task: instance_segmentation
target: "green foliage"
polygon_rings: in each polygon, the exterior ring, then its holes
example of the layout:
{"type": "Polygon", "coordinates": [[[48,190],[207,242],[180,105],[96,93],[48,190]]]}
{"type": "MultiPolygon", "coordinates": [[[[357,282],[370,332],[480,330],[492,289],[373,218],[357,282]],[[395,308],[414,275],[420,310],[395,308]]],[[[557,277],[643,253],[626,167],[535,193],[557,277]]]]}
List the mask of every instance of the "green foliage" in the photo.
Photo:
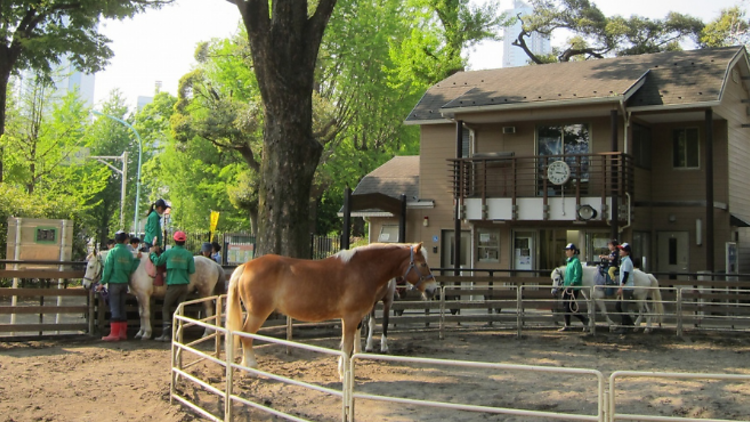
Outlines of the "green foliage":
{"type": "Polygon", "coordinates": [[[702,45],[706,47],[723,47],[737,45],[747,45],[750,41],[750,21],[746,16],[746,12],[738,6],[722,10],[720,16],[706,25],[701,34],[700,40],[702,45]]]}
{"type": "Polygon", "coordinates": [[[512,44],[523,49],[533,63],[541,64],[550,62],[552,57],[541,57],[536,55],[527,48],[526,40],[534,31],[551,37],[553,32],[565,30],[573,33],[564,46],[555,52],[556,61],[567,61],[602,57],[616,55],[633,55],[680,49],[680,42],[687,39],[697,42],[704,26],[700,19],[672,11],[663,19],[650,19],[634,15],[627,18],[620,16],[607,17],[594,3],[588,0],[531,0],[534,10],[531,15],[518,17],[523,21],[523,31],[512,44]]]}
{"type": "Polygon", "coordinates": [[[501,27],[510,23],[506,15],[498,13],[499,1],[489,1],[480,6],[474,5],[468,0],[408,0],[405,12],[391,16],[400,16],[405,22],[407,28],[412,28],[408,36],[391,39],[391,58],[396,64],[393,73],[396,87],[407,81],[414,83],[411,88],[420,93],[433,84],[465,68],[467,59],[461,55],[468,48],[483,40],[499,40],[498,34],[501,27]]]}

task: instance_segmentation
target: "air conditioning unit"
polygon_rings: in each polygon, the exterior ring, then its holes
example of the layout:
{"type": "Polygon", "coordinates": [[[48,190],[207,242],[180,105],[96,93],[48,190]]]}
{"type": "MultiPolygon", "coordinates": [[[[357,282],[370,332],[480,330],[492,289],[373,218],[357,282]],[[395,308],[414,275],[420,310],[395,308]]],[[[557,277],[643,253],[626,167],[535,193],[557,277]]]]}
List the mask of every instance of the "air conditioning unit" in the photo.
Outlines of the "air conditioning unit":
{"type": "Polygon", "coordinates": [[[516,133],[516,129],[515,126],[506,126],[502,128],[502,133],[505,134],[514,134],[516,133]]]}

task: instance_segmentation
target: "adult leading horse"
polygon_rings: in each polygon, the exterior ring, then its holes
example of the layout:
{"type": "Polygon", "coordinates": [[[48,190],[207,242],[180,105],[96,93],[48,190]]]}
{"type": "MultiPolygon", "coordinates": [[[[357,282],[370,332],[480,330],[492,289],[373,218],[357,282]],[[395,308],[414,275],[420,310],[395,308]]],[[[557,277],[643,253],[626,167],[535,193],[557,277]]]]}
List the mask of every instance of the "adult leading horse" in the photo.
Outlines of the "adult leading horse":
{"type": "MultiPolygon", "coordinates": [[[[145,340],[150,339],[152,334],[150,306],[151,297],[163,298],[166,292],[166,285],[158,286],[153,285],[154,279],[147,274],[146,263],[148,255],[144,253],[138,268],[131,276],[129,284],[130,290],[136,297],[139,305],[140,328],[135,337],[145,340]]],[[[217,283],[224,283],[225,277],[223,268],[213,260],[200,256],[195,256],[195,263],[196,272],[190,276],[189,293],[197,291],[200,297],[207,297],[212,295],[217,283]]],[[[96,253],[90,253],[87,257],[87,265],[83,283],[87,289],[91,283],[100,281],[104,262],[108,250],[96,253]]],[[[204,304],[204,309],[207,317],[213,316],[213,304],[207,300],[204,304]]],[[[207,328],[204,335],[211,331],[207,328]]]]}
{"type": "MultiPolygon", "coordinates": [[[[658,318],[658,322],[661,323],[664,310],[660,291],[657,279],[653,275],[643,272],[638,269],[633,272],[634,284],[633,297],[638,306],[638,317],[635,324],[637,330],[644,316],[644,312],[648,315],[646,319],[647,325],[644,331],[647,333],[651,331],[651,324],[654,319],[648,304],[649,299],[653,304],[658,318]]],[[[611,331],[615,328],[615,324],[609,317],[606,310],[606,303],[604,302],[606,291],[610,288],[594,288],[594,301],[606,319],[608,325],[611,331]]],[[[583,267],[582,285],[589,288],[598,284],[597,281],[599,270],[597,267],[583,267]]],[[[566,269],[564,265],[553,270],[551,276],[553,284],[552,294],[557,295],[559,289],[562,288],[566,269]]],[[[582,295],[588,300],[590,289],[584,288],[581,291],[582,295]]]]}
{"type": "MultiPolygon", "coordinates": [[[[415,245],[395,244],[373,244],[339,252],[335,255],[322,260],[304,260],[272,255],[265,255],[241,265],[232,274],[228,289],[226,327],[230,330],[255,334],[271,313],[277,311],[295,319],[310,322],[317,322],[337,318],[342,319],[342,350],[346,356],[351,355],[358,325],[373,306],[381,289],[393,278],[400,276],[419,290],[425,299],[433,297],[438,287],[427,263],[427,252],[420,243],[415,245]],[[247,316],[243,324],[241,302],[247,310],[247,316]]],[[[242,337],[243,356],[242,366],[257,367],[251,338],[242,337]]],[[[343,378],[343,361],[339,360],[339,373],[343,378]]],[[[235,344],[232,338],[231,347],[235,344]]]]}

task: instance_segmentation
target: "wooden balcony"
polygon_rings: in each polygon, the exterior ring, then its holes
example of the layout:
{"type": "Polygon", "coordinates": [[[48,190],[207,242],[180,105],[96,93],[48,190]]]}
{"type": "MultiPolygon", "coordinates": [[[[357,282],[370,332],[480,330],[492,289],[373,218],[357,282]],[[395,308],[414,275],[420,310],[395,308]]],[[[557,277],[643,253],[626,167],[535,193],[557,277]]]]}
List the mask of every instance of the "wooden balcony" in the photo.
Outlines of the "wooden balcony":
{"type": "Polygon", "coordinates": [[[517,157],[510,155],[499,155],[486,154],[468,158],[448,160],[453,196],[476,210],[477,205],[481,206],[479,213],[468,210],[468,219],[534,219],[540,215],[545,219],[555,219],[551,207],[558,206],[563,216],[567,216],[566,209],[571,209],[573,216],[582,205],[591,205],[603,220],[609,199],[614,196],[622,199],[620,203],[633,193],[634,170],[632,156],[619,152],[614,153],[554,155],[517,157]],[[547,179],[547,167],[555,161],[563,161],[568,164],[570,175],[565,183],[557,185],[547,179]],[[520,209],[524,205],[529,208],[525,218],[520,209]],[[542,206],[540,214],[530,208],[542,206]],[[494,213],[487,208],[497,208],[494,213]]]}

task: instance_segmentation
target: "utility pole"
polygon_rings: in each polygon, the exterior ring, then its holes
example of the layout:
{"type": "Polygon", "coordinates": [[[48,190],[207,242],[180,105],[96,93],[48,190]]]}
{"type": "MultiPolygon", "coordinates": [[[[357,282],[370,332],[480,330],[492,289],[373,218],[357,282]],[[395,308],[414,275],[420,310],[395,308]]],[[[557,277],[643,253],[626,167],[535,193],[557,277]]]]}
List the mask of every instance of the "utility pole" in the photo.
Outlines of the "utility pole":
{"type": "Polygon", "coordinates": [[[120,222],[120,228],[125,231],[124,222],[125,205],[127,182],[127,174],[128,152],[126,151],[120,156],[89,156],[88,158],[96,160],[106,165],[116,172],[120,174],[122,179],[121,190],[120,222]],[[113,160],[122,162],[122,168],[118,169],[105,160],[113,160]]]}

